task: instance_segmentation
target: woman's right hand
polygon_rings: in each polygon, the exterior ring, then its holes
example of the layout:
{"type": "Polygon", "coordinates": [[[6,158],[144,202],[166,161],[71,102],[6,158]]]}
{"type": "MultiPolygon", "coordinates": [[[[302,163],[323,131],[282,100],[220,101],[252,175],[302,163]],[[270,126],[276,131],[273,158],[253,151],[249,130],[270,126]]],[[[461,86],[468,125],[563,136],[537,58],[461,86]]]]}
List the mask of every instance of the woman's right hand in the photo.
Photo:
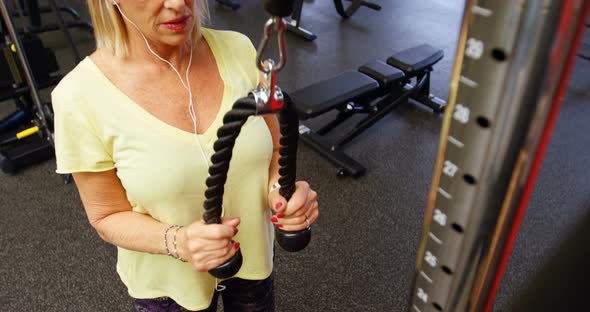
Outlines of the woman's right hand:
{"type": "Polygon", "coordinates": [[[206,224],[202,221],[198,221],[188,226],[179,229],[178,234],[178,253],[180,257],[190,263],[194,269],[200,272],[206,272],[221,265],[226,262],[236,253],[239,248],[239,244],[231,239],[239,232],[237,228],[240,223],[240,218],[222,218],[222,224],[206,224]]]}

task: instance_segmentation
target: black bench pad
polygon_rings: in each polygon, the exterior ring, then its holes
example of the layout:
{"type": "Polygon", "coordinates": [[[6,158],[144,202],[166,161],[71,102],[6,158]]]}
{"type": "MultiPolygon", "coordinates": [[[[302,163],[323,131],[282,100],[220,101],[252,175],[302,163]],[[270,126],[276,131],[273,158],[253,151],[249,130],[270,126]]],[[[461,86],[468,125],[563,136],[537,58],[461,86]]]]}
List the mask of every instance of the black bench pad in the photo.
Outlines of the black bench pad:
{"type": "Polygon", "coordinates": [[[344,104],[379,88],[379,83],[373,79],[357,71],[350,70],[333,77],[298,90],[290,94],[291,99],[296,109],[300,119],[306,119],[314,117],[332,109],[339,105],[344,104]]]}
{"type": "Polygon", "coordinates": [[[443,58],[444,54],[442,50],[426,44],[424,44],[404,50],[395,54],[387,59],[387,64],[395,67],[403,71],[409,79],[410,78],[416,76],[425,69],[433,65],[443,58]]]}
{"type": "Polygon", "coordinates": [[[394,86],[401,80],[405,78],[404,73],[400,70],[389,65],[379,60],[375,60],[365,64],[359,68],[359,71],[378,81],[382,88],[390,88],[394,86]]]}

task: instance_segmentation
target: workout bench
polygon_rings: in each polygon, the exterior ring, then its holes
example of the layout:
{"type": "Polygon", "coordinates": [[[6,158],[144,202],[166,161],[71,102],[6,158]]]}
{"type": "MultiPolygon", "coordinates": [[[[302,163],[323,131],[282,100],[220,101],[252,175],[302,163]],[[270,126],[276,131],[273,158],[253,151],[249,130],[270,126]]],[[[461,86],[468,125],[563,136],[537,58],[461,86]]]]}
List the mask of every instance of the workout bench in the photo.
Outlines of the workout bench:
{"type": "Polygon", "coordinates": [[[337,175],[358,177],[363,174],[366,170],[361,164],[348,156],[341,150],[344,145],[348,143],[393,110],[399,105],[407,102],[410,98],[430,108],[436,113],[441,113],[446,105],[445,101],[430,94],[430,73],[433,69],[432,66],[442,59],[444,55],[443,51],[427,44],[423,44],[395,54],[387,59],[386,63],[379,60],[369,62],[360,67],[358,71],[350,70],[298,90],[289,95],[300,120],[305,120],[313,118],[336,109],[338,113],[335,118],[319,129],[315,131],[303,125],[300,126],[300,140],[309,146],[337,167],[337,175]],[[367,114],[355,127],[335,142],[328,142],[323,136],[357,113],[367,114]]]}

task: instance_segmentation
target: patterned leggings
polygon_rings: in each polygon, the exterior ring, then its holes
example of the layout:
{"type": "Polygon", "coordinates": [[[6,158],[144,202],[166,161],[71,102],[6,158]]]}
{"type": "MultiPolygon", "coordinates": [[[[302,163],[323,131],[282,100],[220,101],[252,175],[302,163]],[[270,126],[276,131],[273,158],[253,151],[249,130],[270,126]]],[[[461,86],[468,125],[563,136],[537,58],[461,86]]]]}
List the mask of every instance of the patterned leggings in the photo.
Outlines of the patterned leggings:
{"type": "MultiPolygon", "coordinates": [[[[221,294],[224,308],[225,311],[256,312],[275,312],[274,272],[266,280],[246,280],[234,278],[219,283],[227,288],[221,292],[215,292],[211,305],[206,309],[200,312],[216,312],[219,295],[221,294]]],[[[139,312],[180,312],[189,311],[177,304],[172,298],[165,297],[150,299],[135,299],[134,306],[134,311],[139,312]]]]}

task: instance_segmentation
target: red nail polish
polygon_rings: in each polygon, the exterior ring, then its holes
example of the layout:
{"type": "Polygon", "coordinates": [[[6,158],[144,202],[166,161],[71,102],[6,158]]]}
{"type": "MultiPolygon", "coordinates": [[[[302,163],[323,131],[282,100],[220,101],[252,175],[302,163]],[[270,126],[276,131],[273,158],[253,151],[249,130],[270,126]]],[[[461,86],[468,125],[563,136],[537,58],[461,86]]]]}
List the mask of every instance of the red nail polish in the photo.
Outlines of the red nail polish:
{"type": "Polygon", "coordinates": [[[282,213],[278,214],[275,216],[278,218],[283,218],[285,215],[282,213]]]}
{"type": "Polygon", "coordinates": [[[271,218],[271,222],[275,223],[279,221],[278,220],[276,216],[272,216],[271,218]]]}
{"type": "Polygon", "coordinates": [[[239,249],[240,245],[240,243],[239,242],[235,242],[234,244],[234,248],[235,250],[239,249]]]}
{"type": "Polygon", "coordinates": [[[277,224],[278,229],[279,228],[283,228],[283,225],[281,224],[277,224]]]}
{"type": "Polygon", "coordinates": [[[280,209],[282,207],[283,203],[281,202],[280,202],[275,205],[275,209],[280,209]]]}

